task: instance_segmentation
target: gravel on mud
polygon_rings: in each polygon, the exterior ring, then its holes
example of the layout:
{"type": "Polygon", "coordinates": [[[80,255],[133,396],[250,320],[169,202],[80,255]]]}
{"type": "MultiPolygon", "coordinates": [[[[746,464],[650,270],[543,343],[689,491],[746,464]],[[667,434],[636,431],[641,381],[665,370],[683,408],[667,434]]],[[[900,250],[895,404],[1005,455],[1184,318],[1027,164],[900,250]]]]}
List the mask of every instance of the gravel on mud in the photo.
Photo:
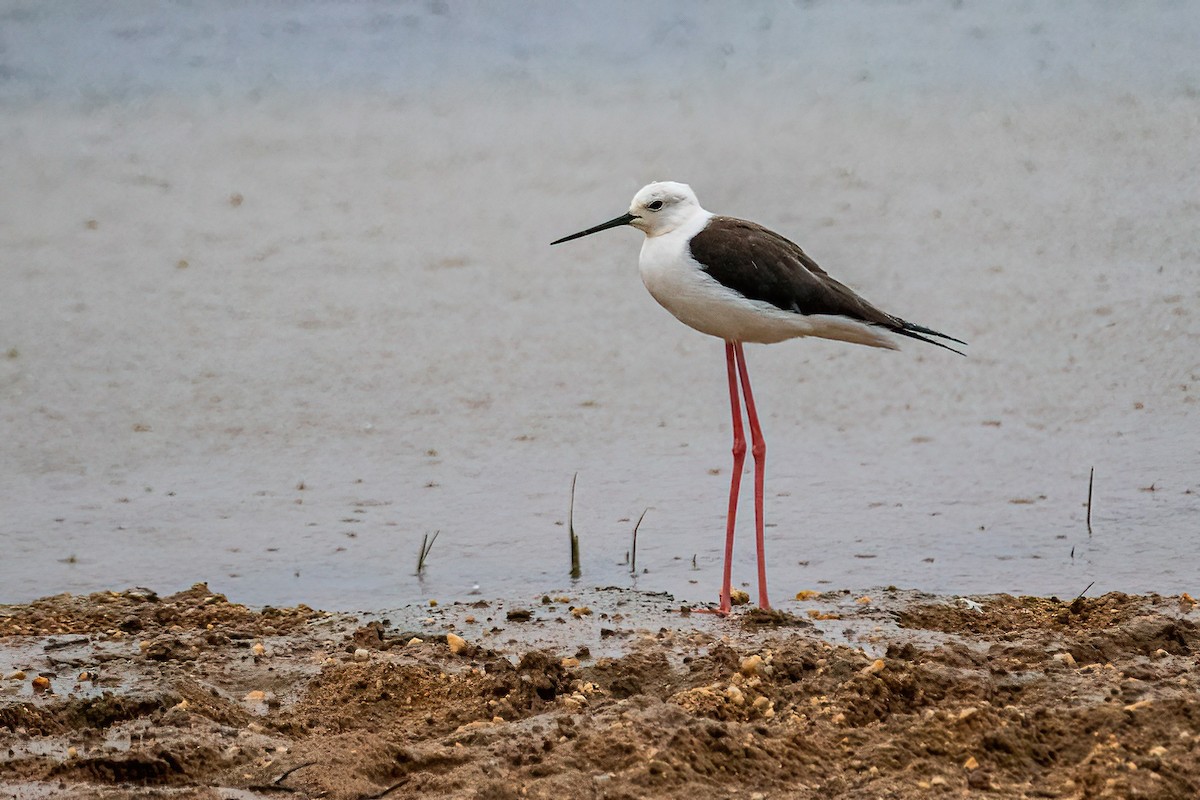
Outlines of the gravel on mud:
{"type": "Polygon", "coordinates": [[[301,607],[249,609],[201,586],[163,598],[148,589],[46,598],[27,605],[0,607],[0,797],[137,798],[679,798],[719,797],[774,798],[1194,798],[1200,796],[1200,644],[1191,597],[1109,595],[1071,600],[1003,595],[955,599],[881,589],[875,597],[812,593],[780,615],[739,611],[727,619],[680,610],[668,597],[602,589],[509,604],[496,600],[401,609],[388,615],[334,614],[301,607]]]}

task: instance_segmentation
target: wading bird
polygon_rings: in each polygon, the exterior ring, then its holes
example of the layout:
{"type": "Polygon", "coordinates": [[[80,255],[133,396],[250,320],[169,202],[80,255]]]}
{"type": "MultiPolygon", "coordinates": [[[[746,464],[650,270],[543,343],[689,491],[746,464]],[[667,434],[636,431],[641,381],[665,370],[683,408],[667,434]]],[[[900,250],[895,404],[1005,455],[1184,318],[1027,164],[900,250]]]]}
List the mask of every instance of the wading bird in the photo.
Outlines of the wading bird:
{"type": "Polygon", "coordinates": [[[682,322],[696,330],[724,340],[733,427],[733,471],[728,506],[723,580],[717,613],[726,614],[731,610],[731,564],[738,497],[746,450],[739,396],[744,397],[755,465],[755,509],[759,607],[768,609],[764,538],[763,500],[766,448],[755,407],[743,349],[743,343],[774,343],[797,337],[818,337],[883,348],[898,349],[892,333],[962,353],[929,337],[965,344],[961,340],[883,312],[830,276],[790,240],[753,222],[713,214],[702,208],[690,186],[675,182],[654,182],[637,191],[627,213],[599,225],[554,241],[552,246],[618,226],[632,226],[646,234],[638,262],[643,283],[655,300],[682,322]]]}

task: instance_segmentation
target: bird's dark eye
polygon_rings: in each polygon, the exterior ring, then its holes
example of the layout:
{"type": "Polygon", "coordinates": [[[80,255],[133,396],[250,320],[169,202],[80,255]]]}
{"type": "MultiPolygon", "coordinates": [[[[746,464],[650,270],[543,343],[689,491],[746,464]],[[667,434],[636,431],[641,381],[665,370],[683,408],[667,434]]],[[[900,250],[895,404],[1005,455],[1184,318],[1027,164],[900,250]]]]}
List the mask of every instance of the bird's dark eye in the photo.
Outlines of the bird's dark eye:
{"type": "Polygon", "coordinates": [[[659,210],[663,207],[664,203],[660,200],[656,200],[648,204],[647,208],[650,210],[655,211],[659,210]]]}

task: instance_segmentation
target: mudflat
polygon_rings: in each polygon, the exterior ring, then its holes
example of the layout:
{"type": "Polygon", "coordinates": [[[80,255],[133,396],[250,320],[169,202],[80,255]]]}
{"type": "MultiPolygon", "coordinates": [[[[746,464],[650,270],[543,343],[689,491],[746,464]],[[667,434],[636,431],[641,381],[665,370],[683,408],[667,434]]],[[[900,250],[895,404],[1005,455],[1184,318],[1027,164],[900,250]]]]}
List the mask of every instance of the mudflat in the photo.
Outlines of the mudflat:
{"type": "Polygon", "coordinates": [[[17,798],[461,797],[466,798],[818,797],[1193,798],[1200,789],[1198,632],[1191,597],[1110,595],[1065,599],[1001,595],[949,598],[885,589],[866,597],[835,591],[787,603],[787,611],[767,613],[742,608],[726,619],[694,612],[669,597],[612,589],[512,602],[493,600],[405,608],[385,616],[329,613],[305,607],[249,609],[201,585],[164,598],[144,589],[79,596],[61,595],[0,609],[0,794],[17,798]]]}

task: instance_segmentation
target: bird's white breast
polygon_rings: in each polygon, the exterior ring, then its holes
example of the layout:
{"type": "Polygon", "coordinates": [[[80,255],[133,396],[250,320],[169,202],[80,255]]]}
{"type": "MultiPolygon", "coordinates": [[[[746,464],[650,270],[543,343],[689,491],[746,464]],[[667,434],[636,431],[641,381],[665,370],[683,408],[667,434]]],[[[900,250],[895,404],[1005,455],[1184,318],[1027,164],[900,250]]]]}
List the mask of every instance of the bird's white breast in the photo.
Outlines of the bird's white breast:
{"type": "Polygon", "coordinates": [[[690,239],[705,227],[712,215],[704,211],[684,225],[666,234],[647,238],[643,244],[639,261],[640,272],[644,285],[656,301],[683,323],[701,332],[730,341],[773,343],[804,334],[799,316],[785,312],[767,303],[748,299],[713,279],[693,257],[689,245],[690,239]]]}

